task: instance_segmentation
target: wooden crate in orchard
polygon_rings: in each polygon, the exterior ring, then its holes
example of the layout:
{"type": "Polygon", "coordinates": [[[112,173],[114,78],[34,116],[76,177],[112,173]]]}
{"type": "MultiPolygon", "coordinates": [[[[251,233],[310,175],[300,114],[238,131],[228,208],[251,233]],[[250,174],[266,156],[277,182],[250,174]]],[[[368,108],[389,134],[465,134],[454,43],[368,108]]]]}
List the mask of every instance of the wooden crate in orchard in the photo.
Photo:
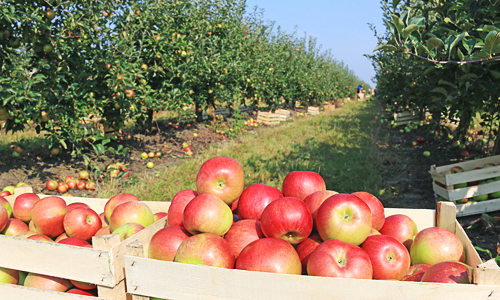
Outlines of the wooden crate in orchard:
{"type": "Polygon", "coordinates": [[[240,113],[246,113],[250,115],[254,114],[253,113],[253,107],[251,106],[241,106],[238,108],[240,111],[240,113]]]}
{"type": "Polygon", "coordinates": [[[319,107],[315,107],[309,106],[307,112],[310,115],[319,115],[319,107]]]}
{"type": "Polygon", "coordinates": [[[283,122],[287,121],[290,116],[291,116],[291,112],[289,110],[281,109],[277,109],[275,113],[281,116],[280,117],[281,122],[283,122]]]}
{"type": "Polygon", "coordinates": [[[407,112],[395,113],[393,114],[394,120],[394,122],[398,124],[399,125],[404,125],[410,123],[414,123],[419,121],[419,115],[418,111],[405,111],[407,112]]]}
{"type": "Polygon", "coordinates": [[[331,111],[335,110],[336,106],[335,108],[335,105],[331,104],[328,104],[324,105],[324,110],[327,111],[331,111]]]}
{"type": "MultiPolygon", "coordinates": [[[[115,299],[124,300],[131,297],[126,294],[124,262],[123,258],[128,244],[134,241],[139,240],[145,243],[149,241],[151,236],[166,225],[166,217],[149,226],[126,240],[121,241],[118,234],[93,237],[92,242],[93,248],[87,248],[15,237],[0,235],[0,267],[30,272],[96,284],[98,288],[98,298],[89,298],[84,296],[29,288],[23,286],[0,283],[0,299],[38,300],[115,299]]],[[[102,213],[108,199],[96,198],[68,197],[60,197],[65,200],[67,205],[77,202],[83,202],[98,213],[102,213]]],[[[167,212],[170,202],[143,201],[149,206],[153,213],[160,212],[167,212]]],[[[23,193],[33,192],[29,186],[15,189],[15,194],[5,198],[13,205],[17,196],[23,193]]],[[[50,195],[39,195],[40,199],[50,195]]]]}
{"type": "Polygon", "coordinates": [[[462,300],[479,299],[491,299],[490,296],[500,294],[499,272],[489,269],[493,274],[488,275],[480,270],[483,263],[463,229],[455,218],[456,208],[452,202],[440,202],[436,210],[418,209],[403,209],[385,208],[386,216],[397,214],[406,214],[415,221],[419,230],[436,226],[448,229],[455,233],[464,245],[467,257],[466,263],[475,269],[470,274],[476,284],[448,284],[336,278],[300,275],[291,275],[249,271],[202,266],[157,260],[146,258],[148,251],[148,243],[137,242],[129,244],[125,262],[127,288],[133,300],[145,300],[155,297],[167,299],[238,299],[242,300],[267,299],[287,300],[298,299],[382,299],[386,300],[405,299],[458,299],[462,300]],[[496,275],[496,280],[490,279],[496,275]],[[487,281],[486,276],[491,277],[487,281]]]}
{"type": "Polygon", "coordinates": [[[281,115],[275,113],[258,111],[257,117],[257,121],[258,123],[262,123],[264,125],[278,125],[281,121],[281,115]]]}
{"type": "Polygon", "coordinates": [[[454,202],[457,206],[457,216],[464,216],[500,210],[500,155],[437,167],[435,165],[431,166],[430,171],[433,181],[433,188],[436,197],[436,201],[448,200],[454,202]]]}

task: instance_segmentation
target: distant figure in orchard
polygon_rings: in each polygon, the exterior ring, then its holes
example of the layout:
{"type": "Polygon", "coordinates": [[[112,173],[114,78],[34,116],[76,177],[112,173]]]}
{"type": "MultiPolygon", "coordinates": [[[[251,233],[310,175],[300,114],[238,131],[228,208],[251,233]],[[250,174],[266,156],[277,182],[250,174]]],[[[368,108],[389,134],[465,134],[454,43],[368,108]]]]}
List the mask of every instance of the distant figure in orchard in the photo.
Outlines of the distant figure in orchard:
{"type": "Polygon", "coordinates": [[[357,88],[356,95],[357,93],[357,97],[358,99],[362,98],[362,94],[361,96],[363,86],[361,85],[363,84],[359,84],[357,88]]]}

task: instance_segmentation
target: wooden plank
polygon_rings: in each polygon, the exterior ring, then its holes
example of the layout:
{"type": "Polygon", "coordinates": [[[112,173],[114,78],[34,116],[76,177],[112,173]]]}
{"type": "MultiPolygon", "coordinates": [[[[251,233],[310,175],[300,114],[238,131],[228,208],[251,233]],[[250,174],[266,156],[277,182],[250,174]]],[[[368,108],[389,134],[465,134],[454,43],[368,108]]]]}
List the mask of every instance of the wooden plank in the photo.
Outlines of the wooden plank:
{"type": "MultiPolygon", "coordinates": [[[[461,166],[464,170],[469,171],[467,170],[472,170],[477,167],[481,167],[488,163],[499,164],[500,162],[500,155],[495,155],[497,156],[492,156],[484,158],[456,163],[438,167],[434,166],[434,169],[436,173],[445,172],[456,166],[461,166]]],[[[432,172],[432,167],[431,170],[432,172]]]]}
{"type": "Polygon", "coordinates": [[[55,300],[87,300],[91,299],[96,300],[109,300],[109,299],[98,297],[94,297],[90,298],[87,296],[57,292],[32,288],[16,285],[10,284],[0,283],[0,291],[1,299],[18,300],[48,300],[46,299],[55,300]]]}
{"type": "Polygon", "coordinates": [[[456,218],[456,207],[454,203],[450,202],[443,202],[441,201],[437,203],[436,216],[436,226],[447,229],[453,232],[457,231],[455,226],[456,226],[455,222],[456,218]]]}
{"type": "Polygon", "coordinates": [[[241,113],[253,114],[253,107],[251,106],[240,106],[239,109],[241,113]]]}
{"type": "Polygon", "coordinates": [[[466,254],[466,264],[467,264],[472,267],[475,268],[482,263],[482,261],[479,255],[472,244],[466,233],[460,224],[456,219],[455,221],[455,225],[456,231],[453,231],[460,240],[464,246],[464,247],[466,254]]]}
{"type": "Polygon", "coordinates": [[[500,268],[497,264],[494,259],[491,259],[486,262],[479,265],[474,271],[474,276],[475,280],[478,284],[487,285],[500,285],[500,268]]]}
{"type": "Polygon", "coordinates": [[[307,112],[308,114],[313,115],[319,115],[319,107],[315,107],[309,106],[307,112]]]}
{"type": "Polygon", "coordinates": [[[263,112],[259,111],[257,115],[257,122],[260,123],[267,125],[277,125],[281,122],[281,118],[279,114],[275,114],[267,112],[263,112]]]}

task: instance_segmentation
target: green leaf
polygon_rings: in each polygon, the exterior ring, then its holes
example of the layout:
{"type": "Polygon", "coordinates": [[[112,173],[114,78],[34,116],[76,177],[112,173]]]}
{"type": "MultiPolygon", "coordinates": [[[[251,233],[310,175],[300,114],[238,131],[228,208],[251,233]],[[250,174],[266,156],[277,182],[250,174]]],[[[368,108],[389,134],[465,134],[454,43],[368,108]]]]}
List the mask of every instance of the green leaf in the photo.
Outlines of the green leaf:
{"type": "Polygon", "coordinates": [[[491,75],[492,74],[494,78],[499,79],[500,79],[500,72],[498,71],[490,70],[491,75]]]}
{"type": "Polygon", "coordinates": [[[464,55],[459,48],[457,51],[458,58],[459,56],[460,61],[463,61],[464,59],[464,55]]]}
{"type": "Polygon", "coordinates": [[[103,154],[105,153],[105,149],[103,144],[98,144],[97,147],[101,154],[102,152],[103,154]]]}
{"type": "Polygon", "coordinates": [[[471,60],[485,59],[490,57],[490,54],[488,52],[484,51],[480,50],[482,51],[477,51],[472,54],[469,58],[471,60]]]}
{"type": "Polygon", "coordinates": [[[451,57],[452,51],[456,44],[462,40],[465,36],[465,32],[464,32],[460,34],[456,36],[456,37],[450,45],[449,50],[449,60],[451,57]]]}
{"type": "Polygon", "coordinates": [[[373,51],[385,50],[394,51],[398,49],[396,46],[389,44],[384,44],[377,46],[373,51]]]}
{"type": "Polygon", "coordinates": [[[493,53],[495,53],[500,52],[500,46],[499,48],[500,40],[500,34],[496,31],[490,31],[486,37],[484,41],[485,44],[483,49],[489,53],[490,57],[491,57],[493,53]]]}
{"type": "Polygon", "coordinates": [[[451,82],[444,80],[439,80],[438,83],[440,85],[446,85],[451,87],[456,88],[455,84],[454,84],[451,82]]]}
{"type": "Polygon", "coordinates": [[[434,88],[431,92],[434,92],[443,94],[444,96],[448,96],[448,92],[443,88],[439,87],[434,88]]]}
{"type": "Polygon", "coordinates": [[[67,146],[64,140],[61,139],[60,141],[59,139],[59,143],[64,147],[62,148],[67,149],[67,146]]]}
{"type": "Polygon", "coordinates": [[[403,38],[407,38],[413,31],[418,30],[418,25],[412,24],[410,25],[403,29],[403,30],[402,34],[403,38]]]}
{"type": "Polygon", "coordinates": [[[385,20],[383,20],[386,25],[387,28],[389,29],[390,33],[394,35],[395,33],[394,28],[395,30],[395,27],[393,23],[388,21],[384,19],[385,20]]]}
{"type": "Polygon", "coordinates": [[[397,15],[393,14],[392,15],[393,23],[397,30],[397,32],[401,34],[405,26],[404,23],[397,15]]]}
{"type": "Polygon", "coordinates": [[[475,79],[479,78],[477,77],[479,76],[473,73],[467,73],[460,77],[460,80],[475,79]]]}
{"type": "Polygon", "coordinates": [[[427,43],[427,48],[431,51],[436,48],[444,44],[442,40],[436,37],[432,37],[428,39],[426,45],[427,43]]]}
{"type": "Polygon", "coordinates": [[[394,9],[396,9],[398,4],[399,4],[401,0],[393,0],[393,1],[392,5],[394,9]]]}
{"type": "Polygon", "coordinates": [[[409,20],[408,25],[416,25],[420,27],[425,25],[425,18],[422,16],[414,16],[409,20]]]}

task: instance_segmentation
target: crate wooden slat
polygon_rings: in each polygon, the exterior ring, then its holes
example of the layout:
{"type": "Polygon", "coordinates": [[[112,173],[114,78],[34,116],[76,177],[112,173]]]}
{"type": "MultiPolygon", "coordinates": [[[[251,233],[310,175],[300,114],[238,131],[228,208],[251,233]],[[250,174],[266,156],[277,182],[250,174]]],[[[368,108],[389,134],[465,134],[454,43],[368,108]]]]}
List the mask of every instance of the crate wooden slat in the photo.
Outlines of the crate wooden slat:
{"type": "Polygon", "coordinates": [[[500,191],[500,155],[485,158],[457,163],[438,167],[432,165],[429,172],[433,180],[432,186],[438,202],[440,198],[454,202],[457,206],[457,216],[464,216],[500,210],[500,198],[495,198],[477,202],[457,203],[463,199],[469,199],[476,196],[493,193],[500,191]],[[487,180],[490,179],[497,179],[497,181],[459,188],[455,188],[454,185],[462,183],[477,181],[487,180]],[[463,168],[465,172],[451,174],[451,169],[456,166],[463,168]],[[489,168],[484,168],[475,170],[474,168],[481,167],[490,163],[497,165],[489,168]],[[440,186],[437,182],[438,182],[445,186],[440,186]]]}
{"type": "Polygon", "coordinates": [[[335,105],[329,104],[325,105],[324,106],[324,110],[327,111],[331,111],[335,110],[335,105]]]}
{"type": "MultiPolygon", "coordinates": [[[[302,299],[414,299],[457,299],[461,300],[480,299],[491,299],[490,296],[500,294],[500,285],[466,284],[448,284],[371,280],[332,278],[312,276],[279,274],[227,269],[154,260],[143,257],[149,245],[136,242],[128,245],[128,253],[125,257],[128,290],[134,300],[141,300],[153,297],[172,299],[273,299],[281,300],[302,299]]],[[[466,251],[468,264],[475,268],[482,263],[480,258],[464,231],[455,218],[455,205],[450,202],[440,202],[437,210],[417,209],[385,209],[386,216],[397,214],[406,214],[415,221],[419,230],[438,225],[453,231],[462,242],[466,251]]]]}
{"type": "MultiPolygon", "coordinates": [[[[118,234],[94,237],[92,239],[93,248],[86,248],[1,235],[0,236],[0,267],[2,267],[64,278],[95,284],[98,286],[99,297],[110,299],[125,299],[125,278],[123,257],[126,250],[126,245],[138,239],[148,243],[151,235],[165,226],[167,219],[161,219],[129,238],[121,242],[118,234]]],[[[102,212],[108,199],[98,198],[66,197],[61,197],[69,204],[77,202],[84,202],[98,213],[102,212]]],[[[160,212],[167,212],[170,202],[158,202],[144,201],[150,208],[153,213],[160,212]]],[[[33,192],[29,186],[15,189],[15,194],[5,198],[13,205],[16,197],[22,193],[33,192]]],[[[42,198],[48,197],[50,195],[38,195],[42,198]]],[[[2,285],[0,287],[0,295],[3,295],[2,285]]]]}
{"type": "Polygon", "coordinates": [[[281,121],[281,116],[278,114],[267,112],[265,112],[259,111],[257,115],[257,121],[258,123],[262,123],[264,125],[278,125],[281,121]]]}
{"type": "Polygon", "coordinates": [[[216,114],[214,115],[221,115],[225,118],[227,118],[230,113],[230,112],[229,108],[217,108],[214,113],[216,114]]]}
{"type": "Polygon", "coordinates": [[[313,115],[319,115],[319,107],[315,107],[309,106],[307,112],[308,114],[313,115]]]}
{"type": "MultiPolygon", "coordinates": [[[[1,299],[24,300],[48,300],[46,299],[55,300],[107,300],[106,298],[96,297],[91,297],[73,294],[64,293],[38,289],[15,285],[10,284],[0,283],[1,299]]],[[[124,297],[119,300],[126,300],[126,297],[124,297]]]]}
{"type": "Polygon", "coordinates": [[[394,121],[399,125],[403,125],[407,124],[411,122],[415,122],[419,121],[419,117],[418,112],[412,111],[407,111],[409,112],[394,113],[394,121]]]}
{"type": "Polygon", "coordinates": [[[240,111],[240,113],[246,113],[250,115],[254,114],[253,113],[253,107],[251,106],[241,106],[238,108],[240,111]]]}
{"type": "Polygon", "coordinates": [[[275,113],[280,115],[280,119],[282,122],[287,121],[290,116],[291,116],[291,112],[288,110],[281,109],[277,109],[275,113]]]}

